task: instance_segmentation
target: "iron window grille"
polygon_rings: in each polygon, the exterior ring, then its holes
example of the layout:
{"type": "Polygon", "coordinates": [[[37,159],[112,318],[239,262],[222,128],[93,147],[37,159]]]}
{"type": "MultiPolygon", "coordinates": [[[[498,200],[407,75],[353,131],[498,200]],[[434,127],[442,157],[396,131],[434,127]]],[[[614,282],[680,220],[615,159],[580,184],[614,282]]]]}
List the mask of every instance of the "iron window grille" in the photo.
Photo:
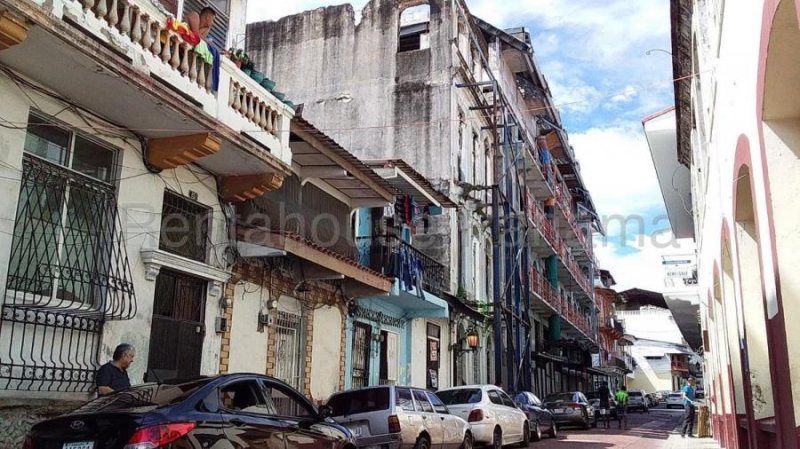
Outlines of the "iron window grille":
{"type": "Polygon", "coordinates": [[[274,377],[287,383],[297,390],[303,391],[303,375],[304,347],[305,341],[303,333],[304,326],[302,316],[284,311],[277,311],[277,318],[275,322],[276,342],[276,356],[274,377]]]}
{"type": "Polygon", "coordinates": [[[104,321],[130,319],[136,314],[136,303],[113,183],[116,153],[86,136],[72,131],[33,113],[29,122],[6,284],[0,317],[0,389],[85,392],[92,388],[100,350],[100,339],[104,321]]]}
{"type": "Polygon", "coordinates": [[[209,225],[211,211],[208,207],[169,191],[165,191],[163,201],[159,249],[201,262],[206,262],[209,225]]]}

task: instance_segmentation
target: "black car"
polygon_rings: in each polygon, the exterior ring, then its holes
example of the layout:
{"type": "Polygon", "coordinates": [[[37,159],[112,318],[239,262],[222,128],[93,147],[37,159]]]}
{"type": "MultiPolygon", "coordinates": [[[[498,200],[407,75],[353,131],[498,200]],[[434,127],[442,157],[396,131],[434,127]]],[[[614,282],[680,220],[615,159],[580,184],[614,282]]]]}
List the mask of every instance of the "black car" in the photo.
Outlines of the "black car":
{"type": "Polygon", "coordinates": [[[516,394],[514,399],[520,409],[524,411],[528,417],[530,425],[531,437],[532,441],[539,441],[543,433],[547,433],[552,438],[557,438],[557,425],[552,414],[533,393],[524,391],[516,394]]]}
{"type": "Polygon", "coordinates": [[[289,385],[272,378],[255,374],[231,374],[193,380],[146,384],[126,389],[91,401],[65,415],[36,424],[28,434],[24,445],[24,449],[151,449],[167,446],[185,449],[223,448],[228,449],[306,448],[355,449],[352,433],[327,418],[328,408],[319,410],[289,385]]]}

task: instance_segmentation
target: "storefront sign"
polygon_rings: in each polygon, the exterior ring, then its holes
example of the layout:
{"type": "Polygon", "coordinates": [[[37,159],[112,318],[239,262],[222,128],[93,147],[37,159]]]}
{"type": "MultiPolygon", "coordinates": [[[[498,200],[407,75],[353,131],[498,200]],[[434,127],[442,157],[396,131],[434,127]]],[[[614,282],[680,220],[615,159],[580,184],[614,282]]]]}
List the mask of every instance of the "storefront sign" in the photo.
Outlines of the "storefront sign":
{"type": "Polygon", "coordinates": [[[398,327],[403,327],[405,324],[405,319],[393,317],[382,312],[369,309],[359,305],[354,307],[354,317],[360,318],[368,320],[389,326],[398,327]]]}

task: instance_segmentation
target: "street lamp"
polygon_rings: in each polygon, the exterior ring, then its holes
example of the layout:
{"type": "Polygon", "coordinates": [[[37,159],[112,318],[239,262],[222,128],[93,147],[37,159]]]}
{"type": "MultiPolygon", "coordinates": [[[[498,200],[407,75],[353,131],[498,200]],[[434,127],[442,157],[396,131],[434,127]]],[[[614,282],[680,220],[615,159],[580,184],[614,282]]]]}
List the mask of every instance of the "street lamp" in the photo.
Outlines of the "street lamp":
{"type": "Polygon", "coordinates": [[[457,354],[465,352],[473,352],[477,349],[479,340],[479,333],[472,328],[466,335],[465,339],[467,344],[468,348],[464,348],[460,346],[461,341],[450,346],[451,351],[457,354]]]}

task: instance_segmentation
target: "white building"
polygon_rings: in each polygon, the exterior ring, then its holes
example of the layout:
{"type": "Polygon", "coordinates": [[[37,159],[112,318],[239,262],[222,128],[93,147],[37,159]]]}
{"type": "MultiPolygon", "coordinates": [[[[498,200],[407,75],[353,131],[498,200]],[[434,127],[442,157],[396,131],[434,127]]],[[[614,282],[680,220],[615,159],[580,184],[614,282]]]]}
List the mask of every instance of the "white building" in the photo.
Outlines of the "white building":
{"type": "Polygon", "coordinates": [[[703,303],[701,309],[707,374],[712,386],[707,393],[711,403],[714,436],[725,447],[762,447],[797,448],[800,417],[800,327],[791,323],[800,313],[800,289],[797,285],[796,267],[800,264],[797,200],[800,189],[800,90],[800,31],[797,0],[757,0],[736,2],[717,0],[672,0],[672,24],[677,133],[677,150],[668,166],[681,164],[690,171],[692,210],[698,253],[698,283],[703,303]]]}

